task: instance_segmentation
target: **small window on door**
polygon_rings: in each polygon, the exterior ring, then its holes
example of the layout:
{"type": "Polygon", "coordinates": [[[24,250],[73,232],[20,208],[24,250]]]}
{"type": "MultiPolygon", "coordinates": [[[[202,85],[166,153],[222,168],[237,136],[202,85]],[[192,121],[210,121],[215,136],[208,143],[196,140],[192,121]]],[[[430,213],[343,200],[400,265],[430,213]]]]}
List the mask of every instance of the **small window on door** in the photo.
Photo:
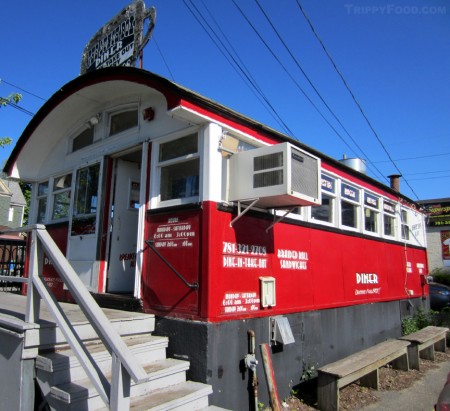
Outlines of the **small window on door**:
{"type": "Polygon", "coordinates": [[[129,208],[132,209],[139,209],[140,203],[140,183],[136,181],[130,181],[129,198],[129,208]]]}

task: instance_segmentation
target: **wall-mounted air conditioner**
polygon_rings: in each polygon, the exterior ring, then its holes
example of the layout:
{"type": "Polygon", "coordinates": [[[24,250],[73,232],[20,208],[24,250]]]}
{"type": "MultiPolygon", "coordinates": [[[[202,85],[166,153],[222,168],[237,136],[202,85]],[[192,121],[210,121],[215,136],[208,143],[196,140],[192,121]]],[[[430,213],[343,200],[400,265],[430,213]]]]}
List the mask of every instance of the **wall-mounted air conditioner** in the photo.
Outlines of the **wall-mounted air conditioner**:
{"type": "Polygon", "coordinates": [[[237,153],[230,158],[229,201],[241,201],[259,199],[254,207],[262,208],[279,208],[321,204],[321,163],[320,159],[288,143],[273,145],[237,153]]]}

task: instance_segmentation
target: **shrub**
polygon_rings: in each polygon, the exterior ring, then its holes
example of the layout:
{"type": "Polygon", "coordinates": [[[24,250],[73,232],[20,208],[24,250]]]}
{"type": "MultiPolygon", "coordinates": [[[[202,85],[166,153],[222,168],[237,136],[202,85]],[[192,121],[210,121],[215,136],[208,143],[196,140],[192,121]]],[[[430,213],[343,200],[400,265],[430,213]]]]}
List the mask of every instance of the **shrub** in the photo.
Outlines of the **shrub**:
{"type": "Polygon", "coordinates": [[[436,268],[430,272],[430,276],[432,276],[433,280],[433,282],[435,282],[449,286],[450,286],[450,269],[446,268],[436,268]]]}
{"type": "Polygon", "coordinates": [[[413,316],[404,318],[402,321],[402,335],[407,335],[417,331],[427,326],[431,325],[435,325],[435,319],[437,312],[432,310],[426,311],[420,307],[417,311],[413,316]]]}

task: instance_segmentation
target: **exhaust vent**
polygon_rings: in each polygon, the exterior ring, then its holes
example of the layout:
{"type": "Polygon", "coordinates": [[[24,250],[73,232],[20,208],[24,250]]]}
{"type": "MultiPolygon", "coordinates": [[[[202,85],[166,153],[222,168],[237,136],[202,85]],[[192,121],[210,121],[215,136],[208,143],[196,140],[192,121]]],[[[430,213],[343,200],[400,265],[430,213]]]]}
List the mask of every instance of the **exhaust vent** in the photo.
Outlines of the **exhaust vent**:
{"type": "Polygon", "coordinates": [[[366,164],[365,160],[357,158],[347,158],[345,154],[340,161],[340,162],[353,169],[361,173],[366,174],[366,164]]]}

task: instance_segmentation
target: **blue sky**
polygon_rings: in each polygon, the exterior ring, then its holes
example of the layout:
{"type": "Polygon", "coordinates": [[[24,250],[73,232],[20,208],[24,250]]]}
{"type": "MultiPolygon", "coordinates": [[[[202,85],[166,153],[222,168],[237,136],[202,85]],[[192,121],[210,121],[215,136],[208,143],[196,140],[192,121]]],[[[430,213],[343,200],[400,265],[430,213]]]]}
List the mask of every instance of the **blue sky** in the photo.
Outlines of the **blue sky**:
{"type": "MultiPolygon", "coordinates": [[[[154,6],[157,12],[154,34],[144,51],[144,69],[154,72],[299,140],[333,158],[359,157],[367,160],[368,175],[388,184],[386,176],[400,172],[404,176],[400,191],[414,200],[450,197],[450,4],[445,0],[360,1],[342,0],[155,0],[146,0],[147,8],[154,6]],[[358,106],[314,34],[299,5],[309,18],[312,26],[354,95],[358,106]],[[260,94],[249,85],[249,78],[260,94]]],[[[78,76],[83,48],[97,30],[130,2],[123,0],[81,0],[74,2],[63,0],[19,1],[2,2],[1,27],[0,97],[16,91],[24,94],[20,106],[34,114],[57,89],[78,76]]],[[[5,163],[13,146],[30,120],[31,116],[11,107],[0,108],[0,135],[13,138],[13,145],[0,150],[0,163],[5,163]]]]}

